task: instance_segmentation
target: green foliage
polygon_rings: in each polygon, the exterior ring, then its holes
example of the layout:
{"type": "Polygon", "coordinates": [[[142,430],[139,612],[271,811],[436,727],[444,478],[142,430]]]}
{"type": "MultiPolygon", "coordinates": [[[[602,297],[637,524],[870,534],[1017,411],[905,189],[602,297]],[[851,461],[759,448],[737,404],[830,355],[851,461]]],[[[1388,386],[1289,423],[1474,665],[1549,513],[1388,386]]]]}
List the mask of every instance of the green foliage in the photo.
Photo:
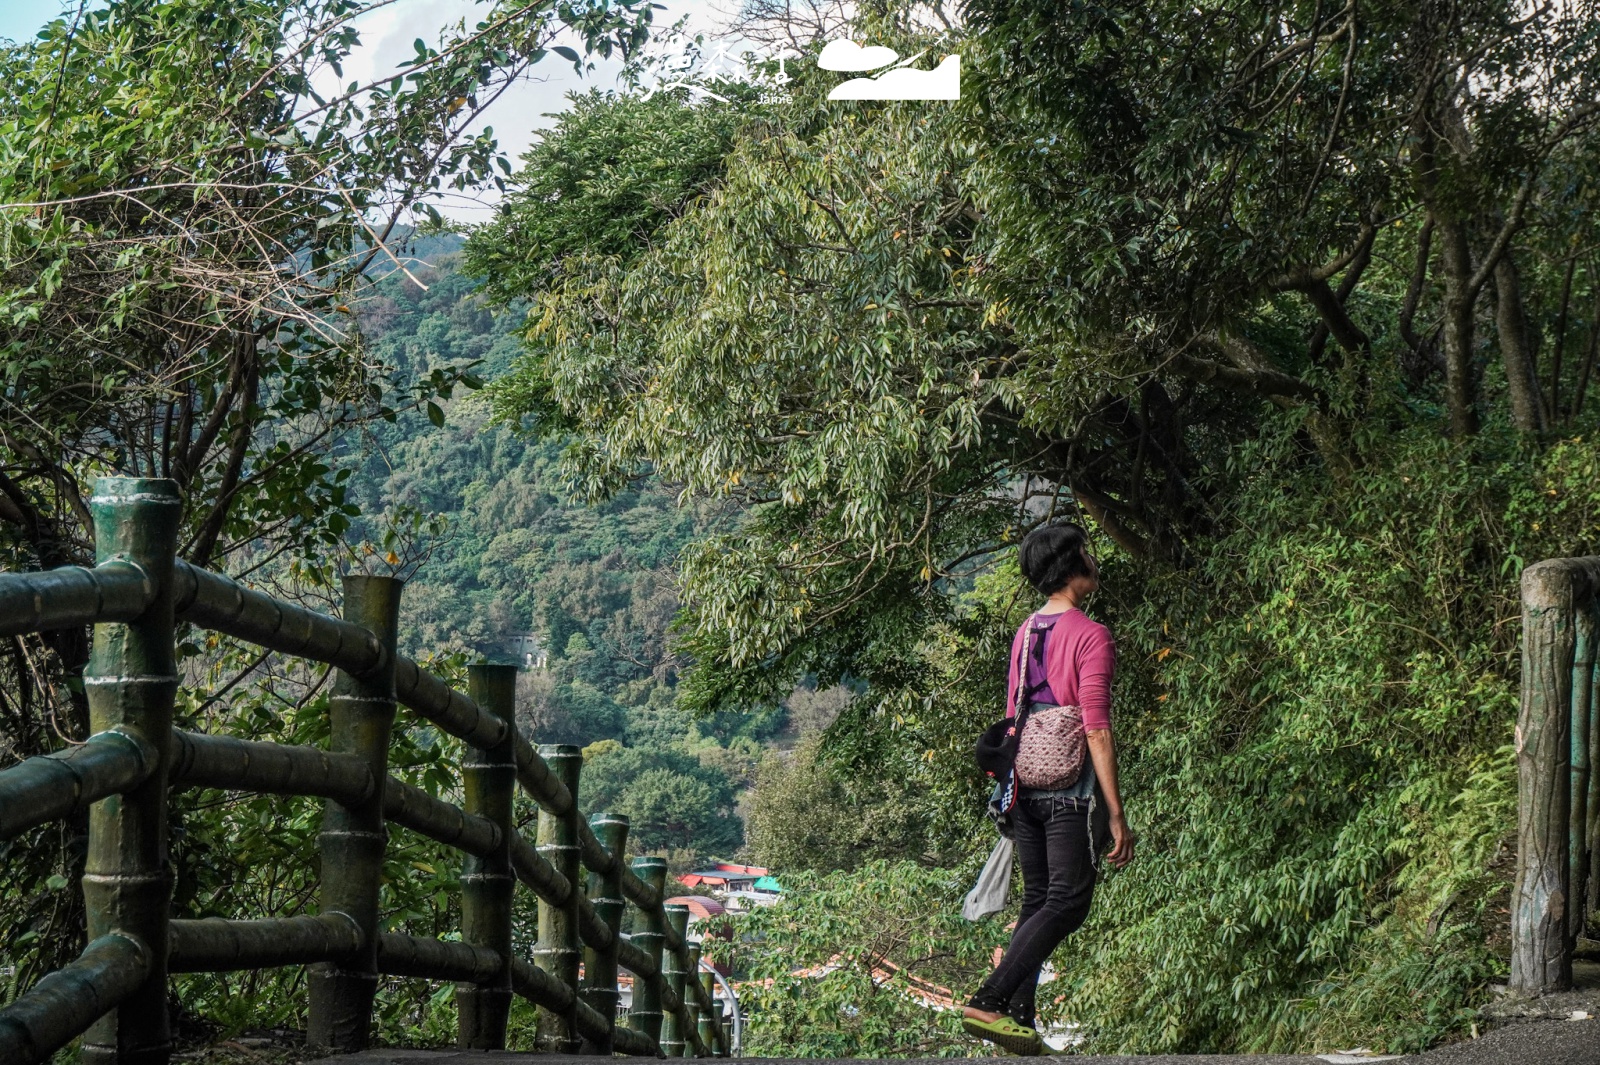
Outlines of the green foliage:
{"type": "MultiPolygon", "coordinates": [[[[354,530],[351,473],[332,452],[368,427],[476,385],[467,368],[447,363],[412,379],[366,354],[350,311],[374,261],[393,255],[415,213],[429,218],[435,191],[492,184],[496,150],[491,131],[471,129],[484,106],[544,55],[554,33],[573,31],[587,51],[632,51],[650,21],[649,5],[498,1],[483,8],[484,20],[458,24],[374,85],[347,83],[342,66],[361,41],[355,25],[384,0],[112,0],[78,6],[22,45],[0,48],[0,561],[10,571],[89,563],[93,558],[87,496],[103,473],[173,478],[185,500],[179,555],[297,595],[332,578],[331,553],[354,530]]],[[[81,875],[84,816],[7,849],[0,949],[18,969],[17,991],[73,958],[82,947],[81,875]]],[[[90,646],[86,629],[64,629],[16,640],[0,669],[0,748],[7,763],[85,739],[89,717],[81,677],[90,646]]],[[[262,856],[298,849],[303,825],[288,818],[280,838],[257,807],[239,825],[262,856]]],[[[292,905],[302,884],[286,873],[271,900],[244,892],[250,905],[292,905]]],[[[242,677],[215,680],[220,693],[242,677]]]]}
{"type": "MultiPolygon", "coordinates": [[[[1007,638],[1034,603],[1008,556],[1028,527],[1071,515],[1102,535],[1106,588],[1095,608],[1121,643],[1116,715],[1132,819],[1146,839],[1137,865],[1104,881],[1095,914],[1063,964],[1061,1015],[1082,1024],[1094,1050],[1297,1050],[1363,1043],[1411,1050],[1455,1029],[1502,966],[1516,681],[1514,576],[1522,562],[1592,550],[1594,501],[1579,485],[1591,448],[1537,434],[1566,420],[1587,431],[1581,400],[1597,332],[1574,317],[1594,296],[1592,211],[1594,110],[1579,99],[1600,58],[1580,17],[1551,9],[1518,21],[1504,3],[1469,4],[1420,23],[1412,13],[1227,2],[1215,5],[978,4],[960,49],[974,76],[959,106],[829,104],[818,74],[737,130],[719,181],[624,256],[563,266],[512,295],[530,300],[525,353],[491,391],[499,416],[576,437],[563,462],[588,495],[601,499],[647,472],[750,509],[746,523],[683,552],[684,649],[694,662],[678,704],[701,711],[770,705],[803,677],[864,687],[813,753],[766,770],[753,807],[753,848],[803,868],[891,853],[951,866],[979,842],[983,784],[969,764],[973,734],[1000,713],[1007,638]],[[904,809],[897,832],[853,834],[863,822],[904,809]],[[1492,332],[1498,357],[1480,372],[1476,330],[1492,332]],[[1569,358],[1529,361],[1542,342],[1569,358]],[[825,834],[829,814],[857,829],[825,834]]],[[[901,51],[953,47],[865,17],[856,29],[901,51]]],[[[803,999],[768,1010],[776,1044],[803,1045],[803,999]]],[[[549,208],[520,195],[512,210],[531,217],[549,208]]]]}
{"type": "MultiPolygon", "coordinates": [[[[1102,879],[1089,923],[1056,955],[1060,994],[1041,1001],[1046,1019],[1078,1022],[1093,1052],[1325,1050],[1359,1044],[1409,1052],[1467,1024],[1488,983],[1504,980],[1505,904],[1514,853],[1515,783],[1509,742],[1516,711],[1516,573],[1525,558],[1587,553],[1600,545],[1600,502],[1584,471],[1595,469],[1596,447],[1573,439],[1540,454],[1514,448],[1478,458],[1422,433],[1391,442],[1381,475],[1329,492],[1310,492],[1287,424],[1238,457],[1255,475],[1234,502],[1214,551],[1192,570],[1164,574],[1107,551],[1101,593],[1089,608],[1118,635],[1119,681],[1114,703],[1126,798],[1141,844],[1136,864],[1102,879]]],[[[768,766],[751,806],[753,849],[783,870],[859,861],[849,845],[874,813],[857,796],[877,793],[959,836],[969,867],[993,839],[980,814],[984,786],[970,766],[970,737],[1001,705],[1005,636],[1036,603],[1010,562],[984,575],[961,603],[966,615],[916,651],[936,695],[913,720],[855,719],[822,748],[888,752],[888,759],[816,763],[806,747],[792,764],[768,766]],[[924,780],[961,781],[966,795],[929,797],[924,780]]],[[[773,1023],[784,1039],[814,1021],[807,1001],[776,999],[754,1024],[773,1023]]],[[[853,874],[862,891],[874,890],[870,864],[853,874]]]]}
{"type": "Polygon", "coordinates": [[[581,786],[581,804],[585,810],[618,813],[630,817],[629,847],[638,852],[690,851],[706,858],[731,856],[743,843],[743,829],[734,809],[736,793],[726,773],[704,764],[683,747],[624,747],[612,741],[586,747],[581,786]]]}
{"type": "Polygon", "coordinates": [[[1074,988],[1067,1015],[1084,1020],[1093,1045],[1107,1048],[1260,1050],[1362,1044],[1414,1051],[1471,1016],[1462,1008],[1503,972],[1503,907],[1515,826],[1514,771],[1507,747],[1516,712],[1514,568],[1522,536],[1504,521],[1533,471],[1524,458],[1478,463],[1425,433],[1394,440],[1380,474],[1335,491],[1313,490],[1280,436],[1240,454],[1241,465],[1258,471],[1233,504],[1226,534],[1195,570],[1167,575],[1144,573],[1121,558],[1106,566],[1103,613],[1120,640],[1119,730],[1133,817],[1143,835],[1139,865],[1104,884],[1083,939],[1062,969],[1074,988]]]}
{"type": "Polygon", "coordinates": [[[966,883],[947,870],[926,870],[910,863],[878,861],[850,873],[784,874],[785,893],[778,903],[742,914],[733,922],[737,944],[733,964],[750,977],[741,987],[741,1002],[751,1018],[746,1050],[758,1056],[839,1057],[968,1056],[977,1048],[961,1029],[959,1012],[932,1005],[927,995],[954,992],[960,1001],[972,993],[987,974],[991,952],[1007,938],[998,918],[970,924],[958,916],[966,883]]]}
{"type": "Polygon", "coordinates": [[[913,797],[903,781],[880,772],[852,773],[843,766],[828,763],[820,737],[812,737],[790,752],[769,752],[761,764],[749,805],[748,822],[753,860],[783,872],[786,878],[790,871],[852,871],[864,861],[889,857],[926,861],[937,857],[928,853],[930,839],[949,838],[934,825],[949,818],[938,818],[926,802],[913,797]]]}
{"type": "MultiPolygon", "coordinates": [[[[1234,0],[1076,5],[1017,0],[972,3],[961,40],[928,38],[897,10],[862,13],[857,34],[912,50],[959,47],[971,75],[959,105],[829,103],[828,78],[802,63],[788,100],[692,105],[682,96],[588,96],[529,154],[505,209],[465,253],[495,303],[448,270],[386,278],[372,301],[354,302],[384,234],[432,188],[487,180],[493,142],[463,132],[511,71],[541,58],[558,14],[599,50],[638,45],[642,7],[511,5],[380,85],[319,100],[309,86],[354,46],[355,1],[120,0],[0,56],[0,350],[9,404],[0,492],[6,558],[48,566],[84,555],[80,484],[101,469],[172,472],[188,492],[187,557],[238,559],[312,584],[333,572],[324,547],[350,535],[360,564],[416,571],[404,619],[408,643],[494,653],[510,634],[543,634],[553,667],[523,681],[532,734],[590,743],[584,802],[632,815],[636,847],[723,854],[739,844],[734,795],[797,682],[859,689],[822,738],[761,769],[752,820],[755,852],[785,867],[786,900],[746,919],[757,1047],[784,1053],[945,1054],[969,1047],[952,1022],[914,1005],[912,976],[965,993],[983,974],[1001,922],[958,923],[957,901],[988,835],[969,745],[1001,707],[1004,647],[1031,606],[1009,552],[1027,528],[1071,513],[1108,538],[1098,613],[1120,640],[1116,719],[1140,861],[1102,881],[1093,917],[1059,959],[1062,995],[1044,1011],[1079,1023],[1094,1050],[1414,1049],[1456,1029],[1500,969],[1511,819],[1517,569],[1528,560],[1600,550],[1595,447],[1583,401],[1596,358],[1594,231],[1596,50],[1590,9],[1477,0],[1434,11],[1234,0]],[[561,478],[598,506],[575,511],[554,488],[561,478]],[[499,375],[491,399],[467,395],[480,375],[499,375]]],[[[175,849],[186,912],[298,912],[308,901],[311,821],[270,801],[186,799],[175,849]],[[218,828],[257,864],[206,863],[200,842],[218,828]]],[[[321,738],[317,677],[260,675],[222,710],[194,699],[187,717],[261,736],[321,738]]],[[[387,872],[386,919],[424,935],[450,930],[453,869],[427,845],[401,843],[387,872]]],[[[69,834],[5,886],[21,952],[71,927],[69,834]]],[[[237,1026],[254,995],[292,1012],[299,997],[273,975],[188,978],[197,1007],[237,1026]]],[[[384,1008],[386,1036],[437,1041],[450,1017],[443,990],[410,985],[384,1008]]],[[[18,752],[49,747],[27,645],[16,664],[18,752]]],[[[450,747],[421,730],[397,745],[404,773],[443,791],[450,747]]],[[[70,678],[84,654],[81,635],[51,638],[49,675],[70,678]]],[[[245,660],[213,644],[192,666],[237,676],[245,660]]]]}
{"type": "MultiPolygon", "coordinates": [[[[685,856],[730,856],[742,843],[742,830],[731,806],[752,743],[777,728],[776,707],[756,719],[741,714],[696,721],[676,708],[678,661],[669,648],[669,628],[679,606],[672,564],[685,543],[728,519],[712,506],[682,506],[658,483],[644,482],[591,509],[571,503],[558,471],[561,442],[530,438],[490,421],[485,405],[470,395],[446,401],[443,427],[416,411],[373,429],[373,448],[350,456],[355,497],[367,515],[428,513],[444,526],[444,533],[414,545],[403,563],[415,571],[402,602],[402,643],[419,649],[449,646],[503,658],[513,636],[536,632],[549,659],[548,668],[523,675],[519,684],[519,723],[534,742],[583,744],[625,739],[632,748],[664,751],[662,765],[624,758],[608,776],[603,802],[638,819],[632,837],[636,850],[678,850],[685,856]]],[[[448,245],[435,268],[411,271],[428,289],[397,273],[385,277],[360,312],[373,352],[422,379],[442,366],[474,363],[486,376],[504,371],[516,350],[516,311],[496,311],[481,297],[477,284],[458,271],[448,245]]],[[[380,522],[363,517],[354,531],[372,542],[381,540],[380,522]]]]}
{"type": "MultiPolygon", "coordinates": [[[[1275,47],[1309,52],[1307,79],[1342,78],[1326,29],[1356,34],[1343,11],[1307,31],[1238,3],[1215,14],[1234,33],[1196,37],[1198,23],[1185,5],[1060,13],[1053,4],[1018,8],[1029,32],[1008,52],[1004,30],[968,39],[981,90],[962,108],[835,106],[806,78],[790,100],[739,131],[720,182],[624,261],[567,270],[529,290],[528,352],[494,391],[500,414],[552,430],[580,429],[567,466],[592,496],[604,496],[647,469],[705,498],[736,498],[751,507],[746,527],[699,543],[682,556],[690,609],[684,647],[698,663],[686,694],[696,708],[775,699],[799,676],[883,678],[903,646],[950,614],[945,598],[971,567],[1072,497],[1119,545],[1156,565],[1184,565],[1211,540],[1238,475],[1229,453],[1259,433],[1263,397],[1292,410],[1329,477],[1345,476],[1390,424],[1433,423],[1445,398],[1455,426],[1463,394],[1489,409],[1516,396],[1517,374],[1478,387],[1447,367],[1445,395],[1427,378],[1444,340],[1417,340],[1422,321],[1459,312],[1454,275],[1411,277],[1425,227],[1403,218],[1379,231],[1370,219],[1414,206],[1384,151],[1331,166],[1316,145],[1406,134],[1414,65],[1398,74],[1382,49],[1357,48],[1363,111],[1348,124],[1324,91],[1245,118],[1282,71],[1257,61],[1275,47]],[[1116,81],[1099,97],[1093,76],[1035,92],[1055,47],[1088,70],[1098,61],[1168,88],[1142,101],[1140,84],[1116,81]],[[1184,79],[1215,95],[1215,107],[1190,108],[1184,79]],[[1139,135],[1092,137],[1114,119],[1139,135]]],[[[1587,157],[1575,131],[1593,117],[1570,97],[1596,53],[1571,20],[1553,16],[1512,30],[1486,9],[1462,14],[1469,38],[1501,35],[1509,51],[1570,42],[1574,62],[1551,73],[1563,92],[1543,101],[1504,87],[1503,107],[1524,110],[1524,123],[1502,129],[1487,110],[1464,116],[1509,140],[1495,149],[1523,159],[1527,128],[1556,122],[1547,150],[1574,167],[1587,157]]],[[[1587,232],[1565,189],[1528,157],[1527,186],[1580,243],[1587,232]]],[[[1378,22],[1420,55],[1460,45],[1378,22]]],[[[1504,242],[1467,249],[1478,275],[1493,268],[1504,242]]],[[[1484,186],[1478,208],[1500,210],[1503,188],[1484,186]]],[[[514,210],[530,217],[551,208],[529,195],[514,210]]],[[[1559,251],[1530,229],[1528,255],[1559,251]]]]}
{"type": "Polygon", "coordinates": [[[519,195],[507,201],[496,221],[474,233],[467,246],[466,271],[483,279],[489,295],[507,301],[518,300],[559,273],[568,257],[588,261],[630,257],[663,222],[676,215],[719,176],[740,113],[734,107],[686,106],[681,93],[663,92],[647,100],[609,96],[594,88],[586,94],[572,94],[556,129],[545,135],[523,156],[521,169],[513,176],[519,195]]]}
{"type": "Polygon", "coordinates": [[[306,552],[339,542],[352,513],[324,451],[350,425],[431,403],[461,378],[447,369],[416,388],[362,359],[346,316],[383,239],[399,239],[404,214],[429,211],[432,190],[489,184],[496,152],[492,133],[465,134],[485,102],[546,54],[545,43],[566,24],[598,51],[637,46],[650,15],[636,4],[495,3],[480,24],[426,45],[382,82],[319,95],[312,82],[336,77],[360,39],[353,25],[372,5],[362,0],[115,0],[51,22],[33,43],[0,52],[0,265],[0,350],[9,401],[30,415],[7,418],[8,452],[32,458],[33,469],[12,465],[12,523],[42,552],[83,552],[82,498],[94,474],[110,469],[176,478],[190,503],[184,554],[202,564],[274,530],[274,545],[306,552]]]}
{"type": "MultiPolygon", "coordinates": [[[[1296,2],[1110,3],[1079,9],[1030,0],[981,0],[969,9],[977,43],[970,82],[982,207],[994,235],[987,288],[1030,347],[1080,364],[1086,348],[1115,370],[1247,388],[1315,409],[1309,430],[1331,465],[1348,458],[1350,421],[1376,413],[1388,401],[1370,357],[1380,335],[1404,339],[1413,392],[1433,368],[1444,372],[1440,401],[1456,436],[1475,432],[1486,405],[1508,401],[1518,428],[1537,431],[1561,420],[1562,363],[1536,365],[1521,319],[1533,313],[1552,334],[1556,265],[1583,268],[1593,289],[1590,208],[1596,162],[1588,87],[1600,68],[1590,9],[1545,9],[1528,19],[1513,2],[1478,0],[1438,10],[1399,5],[1357,11],[1296,2]],[[1471,347],[1492,273],[1495,337],[1508,393],[1495,398],[1484,389],[1471,347]],[[1263,344],[1261,306],[1276,293],[1306,321],[1291,345],[1263,344]],[[1413,293],[1382,313],[1367,301],[1385,280],[1413,293]],[[1520,288],[1516,274],[1543,271],[1543,284],[1520,288]]],[[[1049,407],[1096,398],[1045,393],[1048,362],[1018,383],[1049,407]]],[[[1170,498],[1125,531],[1142,539],[1161,531],[1149,518],[1186,525],[1170,498]]]]}
{"type": "MultiPolygon", "coordinates": [[[[598,658],[583,679],[610,692],[621,683],[648,677],[667,663],[666,629],[678,606],[670,568],[682,546],[718,519],[711,506],[678,506],[672,494],[655,485],[642,485],[590,510],[570,504],[558,470],[560,442],[529,439],[492,422],[478,396],[468,393],[442,401],[447,423],[440,428],[416,411],[371,429],[371,447],[349,450],[341,463],[353,470],[351,496],[368,517],[356,522],[352,536],[376,542],[382,534],[381,516],[411,510],[440,516],[446,532],[413,548],[420,567],[407,590],[402,629],[416,646],[435,647],[451,642],[485,653],[504,654],[508,638],[537,632],[553,660],[561,658],[573,634],[581,632],[598,658]]],[[[423,379],[451,365],[474,364],[483,376],[504,372],[518,351],[516,311],[497,313],[478,293],[478,284],[455,269],[455,258],[444,253],[435,269],[412,268],[426,291],[396,272],[384,278],[360,311],[371,351],[412,377],[423,379]]]]}
{"type": "MultiPolygon", "coordinates": [[[[645,470],[707,498],[736,498],[751,507],[739,530],[698,541],[680,562],[685,583],[696,590],[685,647],[699,664],[689,697],[696,709],[778,700],[805,671],[829,683],[844,674],[843,662],[822,647],[834,632],[863,660],[922,627],[939,608],[937,596],[898,594],[907,577],[928,589],[947,560],[996,537],[1014,514],[976,450],[1002,430],[981,416],[996,403],[998,385],[982,379],[1004,346],[967,287],[972,225],[947,122],[812,121],[803,111],[780,126],[757,124],[728,158],[726,179],[625,265],[592,272],[577,264],[531,295],[527,353],[495,387],[497,410],[549,429],[581,424],[585,431],[569,451],[566,466],[593,498],[616,490],[645,470]],[[975,478],[997,490],[993,497],[952,491],[975,478]],[[802,631],[806,651],[790,653],[802,631]]],[[[529,196],[518,210],[538,212],[544,203],[529,196]]]]}

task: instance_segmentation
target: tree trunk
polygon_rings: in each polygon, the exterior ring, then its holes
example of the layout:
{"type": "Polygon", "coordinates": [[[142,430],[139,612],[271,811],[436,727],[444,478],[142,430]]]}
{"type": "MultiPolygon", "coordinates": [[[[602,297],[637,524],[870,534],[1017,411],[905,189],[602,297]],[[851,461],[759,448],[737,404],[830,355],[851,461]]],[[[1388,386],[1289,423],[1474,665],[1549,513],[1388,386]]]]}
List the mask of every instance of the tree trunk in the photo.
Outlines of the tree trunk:
{"type": "Polygon", "coordinates": [[[1438,220],[1437,227],[1441,240],[1441,258],[1445,280],[1443,339],[1447,380],[1447,398],[1452,436],[1462,438],[1476,434],[1479,427],[1475,406],[1476,386],[1473,363],[1474,311],[1477,293],[1472,286],[1472,257],[1464,227],[1459,222],[1438,220]]]}
{"type": "Polygon", "coordinates": [[[1596,286],[1594,307],[1590,317],[1588,343],[1583,367],[1575,395],[1568,415],[1575,418],[1581,414],[1586,392],[1597,354],[1600,350],[1600,286],[1596,286]]]}
{"type": "Polygon", "coordinates": [[[1548,427],[1542,392],[1537,383],[1537,374],[1529,344],[1518,271],[1509,251],[1495,265],[1496,322],[1500,349],[1504,365],[1515,427],[1522,432],[1537,432],[1548,427]]]}
{"type": "Polygon", "coordinates": [[[1561,420],[1560,385],[1563,367],[1563,356],[1577,256],[1573,255],[1568,261],[1559,302],[1559,310],[1554,333],[1552,366],[1550,378],[1550,395],[1547,407],[1549,425],[1561,420]]]}

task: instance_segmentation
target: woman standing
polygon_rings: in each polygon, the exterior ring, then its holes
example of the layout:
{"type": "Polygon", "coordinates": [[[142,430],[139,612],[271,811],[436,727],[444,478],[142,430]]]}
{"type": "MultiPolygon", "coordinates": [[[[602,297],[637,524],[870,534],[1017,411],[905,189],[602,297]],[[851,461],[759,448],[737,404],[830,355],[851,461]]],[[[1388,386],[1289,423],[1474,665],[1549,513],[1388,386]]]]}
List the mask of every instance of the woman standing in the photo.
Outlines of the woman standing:
{"type": "Polygon", "coordinates": [[[1047,601],[1018,631],[1012,647],[1007,717],[1014,717],[1029,703],[1022,741],[1026,750],[1030,729],[1043,730],[1051,717],[1079,712],[1088,755],[1071,784],[1043,789],[1020,786],[1012,812],[1016,850],[1024,878],[1023,902],[1012,940],[997,968],[964,1008],[966,1030],[1019,1055],[1041,1054],[1044,1044],[1035,1026],[1035,990],[1041,966],[1088,915],[1096,879],[1096,850],[1091,839],[1091,815],[1103,803],[1114,843],[1107,859],[1120,868],[1133,859],[1134,838],[1126,822],[1118,786],[1116,758],[1110,723],[1110,692],[1114,669],[1114,645],[1108,629],[1084,615],[1080,606],[1098,586],[1098,569],[1082,527],[1064,523],[1039,528],[1025,538],[1019,550],[1021,574],[1047,601]]]}

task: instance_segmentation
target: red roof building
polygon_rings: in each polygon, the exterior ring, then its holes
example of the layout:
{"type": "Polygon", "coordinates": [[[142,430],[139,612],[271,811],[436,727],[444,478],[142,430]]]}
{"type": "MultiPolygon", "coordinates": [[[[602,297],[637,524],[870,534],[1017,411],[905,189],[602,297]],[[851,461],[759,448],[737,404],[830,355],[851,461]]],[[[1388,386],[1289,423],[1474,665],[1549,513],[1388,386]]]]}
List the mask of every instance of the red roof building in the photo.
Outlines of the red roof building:
{"type": "Polygon", "coordinates": [[[701,886],[730,891],[753,890],[757,880],[769,876],[770,871],[766,868],[719,862],[708,868],[690,873],[681,878],[684,885],[692,887],[701,886]]]}
{"type": "Polygon", "coordinates": [[[687,906],[691,915],[691,920],[720,916],[726,912],[724,906],[714,899],[702,896],[679,896],[665,900],[666,904],[681,904],[687,906]]]}

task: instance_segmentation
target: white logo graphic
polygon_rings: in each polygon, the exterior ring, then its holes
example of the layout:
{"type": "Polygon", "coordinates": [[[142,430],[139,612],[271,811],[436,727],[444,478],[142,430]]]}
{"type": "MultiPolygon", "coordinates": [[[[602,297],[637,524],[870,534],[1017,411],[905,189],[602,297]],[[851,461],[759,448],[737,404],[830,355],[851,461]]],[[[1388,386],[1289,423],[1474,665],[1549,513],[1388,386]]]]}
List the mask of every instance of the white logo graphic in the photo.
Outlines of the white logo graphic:
{"type": "MultiPolygon", "coordinates": [[[[829,100],[956,100],[960,98],[960,55],[946,55],[934,70],[920,70],[909,65],[926,54],[925,50],[875,77],[853,78],[838,85],[829,94],[829,100]]],[[[862,72],[880,68],[898,60],[898,53],[889,47],[859,45],[850,39],[830,41],[819,56],[818,64],[821,69],[844,72],[862,72]]]]}
{"type": "Polygon", "coordinates": [[[829,41],[818,57],[818,65],[821,69],[840,72],[859,72],[875,70],[897,61],[900,57],[894,49],[883,46],[862,46],[849,39],[829,41]]]}
{"type": "Polygon", "coordinates": [[[709,42],[701,35],[690,37],[680,25],[670,28],[654,40],[652,48],[643,55],[639,70],[627,75],[642,92],[642,99],[649,100],[659,92],[682,89],[711,100],[728,103],[730,98],[712,90],[732,85],[752,85],[761,89],[764,103],[780,99],[779,92],[792,79],[785,66],[786,61],[802,58],[802,53],[791,48],[750,45],[746,42],[709,42]]]}

